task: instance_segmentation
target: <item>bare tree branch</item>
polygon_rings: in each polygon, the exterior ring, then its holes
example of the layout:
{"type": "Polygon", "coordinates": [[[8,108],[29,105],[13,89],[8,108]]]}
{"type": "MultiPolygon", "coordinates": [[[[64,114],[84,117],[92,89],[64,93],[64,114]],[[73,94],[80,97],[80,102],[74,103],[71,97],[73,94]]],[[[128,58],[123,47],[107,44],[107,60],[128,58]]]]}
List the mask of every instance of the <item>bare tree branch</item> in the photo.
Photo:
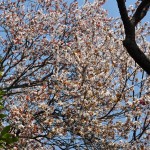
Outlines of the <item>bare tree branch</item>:
{"type": "Polygon", "coordinates": [[[135,40],[135,27],[139,21],[141,21],[144,17],[148,11],[148,10],[150,6],[150,1],[148,0],[143,0],[137,9],[131,20],[129,19],[127,11],[124,0],[117,0],[119,10],[121,17],[122,20],[124,25],[125,33],[126,36],[124,41],[123,42],[124,47],[128,50],[127,51],[130,55],[141,68],[149,74],[150,74],[150,60],[143,52],[138,46],[135,40]]]}
{"type": "Polygon", "coordinates": [[[133,22],[135,27],[138,23],[139,22],[145,17],[147,13],[150,6],[150,1],[148,0],[143,0],[137,9],[133,16],[131,22],[132,20],[132,24],[133,22]]]}

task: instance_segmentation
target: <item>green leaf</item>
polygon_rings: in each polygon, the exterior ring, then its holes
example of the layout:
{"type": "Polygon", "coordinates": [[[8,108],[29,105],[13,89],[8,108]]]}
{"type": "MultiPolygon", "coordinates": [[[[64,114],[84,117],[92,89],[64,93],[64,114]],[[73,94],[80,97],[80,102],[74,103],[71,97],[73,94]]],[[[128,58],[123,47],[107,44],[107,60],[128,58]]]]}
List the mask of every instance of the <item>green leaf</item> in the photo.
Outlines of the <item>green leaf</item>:
{"type": "Polygon", "coordinates": [[[0,90],[0,95],[4,95],[6,93],[4,91],[0,90]]]}
{"type": "Polygon", "coordinates": [[[0,101],[5,93],[4,91],[0,90],[0,101]]]}
{"type": "Polygon", "coordinates": [[[0,145],[4,143],[4,142],[0,137],[0,145]]]}
{"type": "Polygon", "coordinates": [[[15,136],[8,133],[6,133],[2,138],[2,140],[6,142],[7,144],[11,144],[18,141],[18,138],[17,137],[13,137],[15,136]]]}
{"type": "Polygon", "coordinates": [[[0,77],[2,77],[3,73],[4,72],[0,71],[0,77]]]}
{"type": "Polygon", "coordinates": [[[12,137],[12,141],[13,143],[18,141],[18,138],[16,137],[12,137]]]}
{"type": "Polygon", "coordinates": [[[2,136],[9,132],[10,130],[10,126],[6,126],[6,128],[5,126],[1,133],[1,137],[2,136]]]}
{"type": "Polygon", "coordinates": [[[6,134],[2,135],[2,139],[4,140],[5,138],[6,140],[12,137],[13,136],[9,133],[4,133],[6,134]]]}
{"type": "Polygon", "coordinates": [[[2,119],[6,117],[7,115],[4,114],[0,114],[0,118],[2,119]]]}
{"type": "Polygon", "coordinates": [[[0,106],[0,110],[4,108],[1,104],[0,106]]]}

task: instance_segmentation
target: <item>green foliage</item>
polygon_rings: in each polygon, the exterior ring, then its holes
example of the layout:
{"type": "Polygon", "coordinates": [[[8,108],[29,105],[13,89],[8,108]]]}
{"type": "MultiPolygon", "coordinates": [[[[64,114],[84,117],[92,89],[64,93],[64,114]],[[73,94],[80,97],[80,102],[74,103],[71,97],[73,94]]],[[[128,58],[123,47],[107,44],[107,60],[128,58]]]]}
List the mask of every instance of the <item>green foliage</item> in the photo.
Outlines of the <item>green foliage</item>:
{"type": "Polygon", "coordinates": [[[0,90],[0,103],[2,99],[2,98],[5,93],[4,91],[0,90]]]}
{"type": "Polygon", "coordinates": [[[0,145],[2,145],[7,144],[5,145],[11,144],[15,142],[17,142],[18,138],[13,135],[9,133],[11,126],[6,126],[6,128],[5,126],[1,132],[0,137],[0,145]]]}
{"type": "MultiPolygon", "coordinates": [[[[0,133],[0,149],[3,148],[3,149],[7,149],[7,146],[11,144],[13,144],[13,143],[18,141],[18,138],[14,136],[14,135],[10,133],[11,126],[10,125],[3,127],[2,123],[3,119],[8,115],[1,113],[0,113],[0,130],[1,130],[0,133]]],[[[1,111],[4,109],[2,97],[3,97],[5,93],[4,91],[0,89],[0,112],[3,112],[1,111]]],[[[0,69],[0,78],[2,75],[2,69],[0,69]]]]}
{"type": "MultiPolygon", "coordinates": [[[[0,116],[0,130],[1,128],[0,137],[0,148],[6,148],[7,145],[13,144],[13,143],[18,141],[18,138],[13,135],[14,134],[9,133],[11,128],[10,124],[9,126],[7,126],[3,127],[2,124],[3,119],[8,115],[6,115],[1,113],[0,116]]],[[[4,107],[2,104],[2,97],[1,97],[0,98],[0,112],[4,107]]],[[[1,90],[0,92],[1,96],[3,92],[1,90]]]]}

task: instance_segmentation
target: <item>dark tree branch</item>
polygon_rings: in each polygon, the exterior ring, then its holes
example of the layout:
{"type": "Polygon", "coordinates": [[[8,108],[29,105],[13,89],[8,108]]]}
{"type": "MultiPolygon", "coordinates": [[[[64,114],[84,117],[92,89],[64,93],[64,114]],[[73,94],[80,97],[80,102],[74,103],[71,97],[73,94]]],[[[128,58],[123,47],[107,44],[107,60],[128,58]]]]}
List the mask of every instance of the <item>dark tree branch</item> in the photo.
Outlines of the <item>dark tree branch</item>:
{"type": "Polygon", "coordinates": [[[150,8],[150,0],[143,0],[137,9],[132,18],[132,20],[131,20],[135,27],[137,25],[138,23],[139,22],[145,17],[147,13],[149,8],[150,8]]]}
{"type": "Polygon", "coordinates": [[[148,118],[148,114],[147,114],[144,121],[143,125],[142,130],[137,136],[136,134],[134,138],[131,138],[133,139],[129,142],[131,143],[135,141],[136,139],[140,139],[143,135],[145,132],[146,131],[149,129],[150,123],[148,122],[147,124],[148,118]]]}
{"type": "Polygon", "coordinates": [[[124,0],[117,0],[118,6],[122,21],[123,21],[125,32],[125,36],[126,36],[124,41],[123,42],[124,47],[128,50],[127,51],[130,55],[140,67],[150,75],[150,60],[143,52],[138,46],[135,40],[135,26],[136,26],[138,22],[142,20],[146,14],[150,6],[150,0],[143,0],[137,9],[131,20],[129,19],[127,11],[124,0]]]}
{"type": "Polygon", "coordinates": [[[29,83],[20,84],[19,86],[19,84],[13,85],[15,84],[8,86],[10,87],[6,87],[1,90],[3,90],[8,92],[9,91],[13,89],[22,88],[26,88],[30,87],[39,86],[43,85],[43,82],[47,79],[52,75],[53,75],[53,72],[48,73],[45,77],[44,76],[41,80],[37,81],[33,81],[29,83]]]}
{"type": "Polygon", "coordinates": [[[136,43],[135,40],[129,39],[131,38],[126,38],[123,42],[124,47],[128,50],[127,51],[130,55],[140,67],[144,70],[150,75],[150,60],[140,49],[136,43]]]}
{"type": "Polygon", "coordinates": [[[141,137],[149,127],[150,125],[150,123],[147,123],[146,125],[146,123],[148,119],[148,114],[147,114],[144,121],[142,132],[138,135],[138,139],[142,138],[141,137]]]}
{"type": "MultiPolygon", "coordinates": [[[[124,28],[125,30],[125,34],[128,35],[132,33],[132,35],[135,35],[135,31],[134,27],[131,22],[128,16],[128,13],[126,8],[125,1],[123,0],[117,0],[118,6],[122,21],[123,21],[124,28]]],[[[134,36],[133,38],[135,38],[134,36]]]]}

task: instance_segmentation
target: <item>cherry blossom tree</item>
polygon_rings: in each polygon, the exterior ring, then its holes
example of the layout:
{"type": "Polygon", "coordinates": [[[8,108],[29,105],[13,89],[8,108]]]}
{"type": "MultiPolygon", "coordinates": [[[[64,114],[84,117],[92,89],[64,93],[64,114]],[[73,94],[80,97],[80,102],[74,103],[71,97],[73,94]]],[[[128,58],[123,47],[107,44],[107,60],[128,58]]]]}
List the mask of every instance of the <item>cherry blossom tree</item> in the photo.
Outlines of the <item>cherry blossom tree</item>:
{"type": "MultiPolygon", "coordinates": [[[[0,51],[2,56],[1,67],[3,67],[3,73],[0,79],[1,86],[1,90],[7,93],[2,97],[5,101],[5,106],[8,116],[6,121],[12,126],[11,133],[20,138],[18,142],[11,147],[15,150],[30,149],[44,150],[45,149],[63,149],[67,150],[76,149],[109,149],[134,149],[139,148],[142,150],[148,148],[149,134],[149,97],[150,99],[149,88],[150,78],[135,62],[130,56],[122,44],[125,36],[122,20],[108,17],[107,12],[103,7],[104,1],[96,0],[92,3],[87,1],[83,6],[78,6],[78,2],[75,1],[69,4],[64,0],[8,0],[0,1],[0,23],[1,35],[0,40],[1,46],[0,51]]],[[[149,22],[137,24],[135,33],[137,46],[149,56],[149,48],[150,44],[147,40],[149,33],[149,22]]],[[[128,14],[134,14],[134,8],[129,7],[128,14]]],[[[140,0],[135,5],[140,6],[140,0]]]]}

